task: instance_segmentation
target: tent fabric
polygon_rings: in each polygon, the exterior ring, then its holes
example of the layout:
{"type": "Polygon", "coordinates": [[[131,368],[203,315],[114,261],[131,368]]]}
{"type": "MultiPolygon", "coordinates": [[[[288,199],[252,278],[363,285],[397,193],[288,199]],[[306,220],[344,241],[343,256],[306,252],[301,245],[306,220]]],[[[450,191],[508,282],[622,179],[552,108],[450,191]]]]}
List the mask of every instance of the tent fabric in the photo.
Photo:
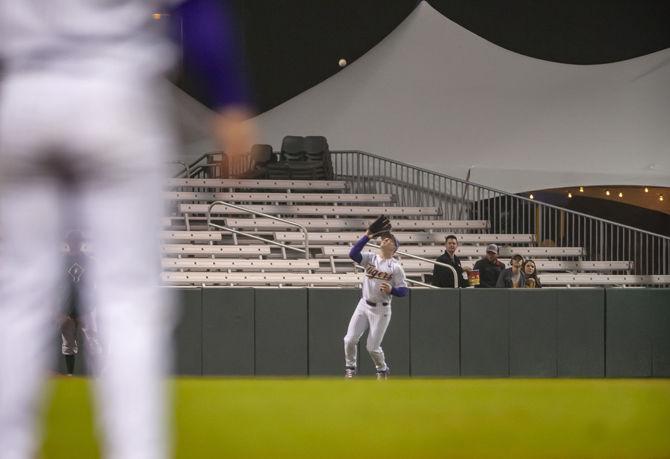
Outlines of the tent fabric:
{"type": "Polygon", "coordinates": [[[278,146],[285,134],[326,136],[332,150],[362,150],[453,176],[464,177],[471,171],[471,180],[511,192],[576,185],[647,185],[670,186],[670,49],[624,61],[600,65],[570,65],[534,59],[501,48],[479,37],[446,18],[424,1],[388,36],[374,48],[330,78],[279,106],[254,118],[260,133],[259,142],[278,146]]]}

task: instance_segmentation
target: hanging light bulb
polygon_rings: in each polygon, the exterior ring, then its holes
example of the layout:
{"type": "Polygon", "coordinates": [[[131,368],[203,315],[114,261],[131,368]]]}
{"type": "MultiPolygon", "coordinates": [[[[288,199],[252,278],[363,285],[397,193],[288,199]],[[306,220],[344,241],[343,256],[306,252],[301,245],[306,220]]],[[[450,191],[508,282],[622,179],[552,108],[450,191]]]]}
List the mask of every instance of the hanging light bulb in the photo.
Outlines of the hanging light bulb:
{"type": "Polygon", "coordinates": [[[649,188],[647,187],[645,187],[644,190],[645,193],[648,193],[649,192],[649,188]]]}
{"type": "Polygon", "coordinates": [[[533,200],[534,199],[534,195],[532,193],[529,195],[529,199],[533,200]]]}
{"type": "Polygon", "coordinates": [[[664,201],[664,197],[662,193],[660,196],[659,194],[659,201],[662,202],[664,201]]]}
{"type": "Polygon", "coordinates": [[[606,190],[605,192],[606,196],[610,196],[611,193],[610,190],[606,190]]]}
{"type": "Polygon", "coordinates": [[[579,187],[579,192],[584,192],[584,187],[582,186],[579,187]]]}
{"type": "Polygon", "coordinates": [[[618,195],[619,198],[623,198],[623,193],[621,192],[619,192],[618,195]]]}
{"type": "Polygon", "coordinates": [[[573,196],[571,192],[568,192],[568,198],[572,198],[573,196]]]}

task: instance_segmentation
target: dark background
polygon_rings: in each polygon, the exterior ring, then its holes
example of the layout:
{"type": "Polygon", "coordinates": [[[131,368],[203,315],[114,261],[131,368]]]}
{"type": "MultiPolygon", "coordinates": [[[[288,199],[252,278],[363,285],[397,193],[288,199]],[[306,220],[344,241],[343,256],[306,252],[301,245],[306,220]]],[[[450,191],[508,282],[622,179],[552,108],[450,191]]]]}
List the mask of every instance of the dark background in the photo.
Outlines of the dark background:
{"type": "MultiPolygon", "coordinates": [[[[414,0],[329,0],[325,1],[303,0],[229,0],[232,10],[237,13],[240,41],[247,55],[246,68],[253,98],[259,113],[272,108],[317,84],[338,71],[337,61],[342,57],[351,63],[377,44],[413,11],[418,2],[414,0]]],[[[430,5],[448,18],[476,34],[500,46],[515,52],[541,59],[572,64],[595,64],[619,61],[651,53],[670,46],[670,1],[653,0],[429,0],[430,5]]],[[[186,77],[180,84],[190,92],[195,92],[186,77]]]]}
{"type": "Polygon", "coordinates": [[[533,193],[536,199],[540,202],[551,204],[570,210],[598,217],[632,227],[663,235],[670,236],[670,218],[667,214],[633,205],[609,200],[577,195],[569,199],[562,193],[537,191],[533,193]]]}

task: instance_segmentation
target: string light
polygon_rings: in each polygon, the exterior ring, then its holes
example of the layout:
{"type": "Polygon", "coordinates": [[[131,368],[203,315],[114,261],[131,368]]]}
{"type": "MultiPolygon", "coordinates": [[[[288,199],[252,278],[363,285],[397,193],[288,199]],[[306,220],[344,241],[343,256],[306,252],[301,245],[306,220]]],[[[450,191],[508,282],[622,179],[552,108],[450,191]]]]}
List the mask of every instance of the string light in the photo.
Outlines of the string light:
{"type": "Polygon", "coordinates": [[[648,193],[649,192],[649,188],[647,187],[645,187],[644,190],[645,193],[648,193]]]}
{"type": "Polygon", "coordinates": [[[160,20],[161,18],[161,13],[153,13],[152,16],[153,19],[156,20],[160,20]]]}
{"type": "Polygon", "coordinates": [[[568,192],[568,198],[572,198],[573,196],[571,192],[568,192]]]}
{"type": "Polygon", "coordinates": [[[618,196],[619,198],[623,198],[623,193],[621,192],[619,192],[618,196]]]}
{"type": "Polygon", "coordinates": [[[605,193],[607,196],[610,196],[611,193],[610,190],[606,190],[605,193]]]}
{"type": "Polygon", "coordinates": [[[584,187],[582,186],[579,187],[579,192],[584,192],[584,187]]]}
{"type": "Polygon", "coordinates": [[[664,197],[662,193],[660,196],[659,194],[659,201],[662,202],[664,201],[664,197]]]}
{"type": "Polygon", "coordinates": [[[529,199],[533,200],[534,199],[534,195],[532,194],[530,194],[529,197],[529,199]]]}

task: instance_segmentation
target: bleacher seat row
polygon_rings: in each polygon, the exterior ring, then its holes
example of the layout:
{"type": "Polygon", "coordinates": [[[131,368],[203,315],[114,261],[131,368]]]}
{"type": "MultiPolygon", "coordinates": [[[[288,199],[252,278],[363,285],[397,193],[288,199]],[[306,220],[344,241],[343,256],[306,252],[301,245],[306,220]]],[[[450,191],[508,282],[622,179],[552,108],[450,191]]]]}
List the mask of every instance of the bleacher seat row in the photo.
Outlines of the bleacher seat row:
{"type": "MultiPolygon", "coordinates": [[[[633,268],[629,260],[582,260],[587,254],[583,247],[538,247],[533,234],[511,234],[489,233],[489,223],[484,220],[444,220],[436,207],[398,207],[390,194],[357,194],[348,192],[346,181],[275,179],[171,179],[164,196],[172,203],[173,214],[164,218],[163,245],[163,282],[168,285],[211,285],[348,286],[360,284],[361,276],[348,256],[350,248],[371,221],[381,213],[390,215],[403,252],[433,260],[443,253],[445,235],[456,233],[459,239],[458,254],[462,257],[464,266],[471,266],[484,255],[488,242],[501,245],[500,255],[505,263],[514,253],[534,259],[543,284],[547,286],[638,285],[668,283],[667,276],[632,276],[627,273],[633,268]],[[289,246],[282,247],[207,227],[206,220],[210,203],[218,200],[252,209],[249,213],[220,204],[213,206],[211,217],[219,224],[289,246]],[[305,235],[293,226],[268,218],[258,218],[253,211],[279,216],[304,226],[309,232],[310,259],[288,247],[303,248],[305,235]]],[[[409,280],[424,281],[433,271],[433,263],[400,256],[409,280]]],[[[288,149],[285,161],[292,161],[288,149]]]]}

